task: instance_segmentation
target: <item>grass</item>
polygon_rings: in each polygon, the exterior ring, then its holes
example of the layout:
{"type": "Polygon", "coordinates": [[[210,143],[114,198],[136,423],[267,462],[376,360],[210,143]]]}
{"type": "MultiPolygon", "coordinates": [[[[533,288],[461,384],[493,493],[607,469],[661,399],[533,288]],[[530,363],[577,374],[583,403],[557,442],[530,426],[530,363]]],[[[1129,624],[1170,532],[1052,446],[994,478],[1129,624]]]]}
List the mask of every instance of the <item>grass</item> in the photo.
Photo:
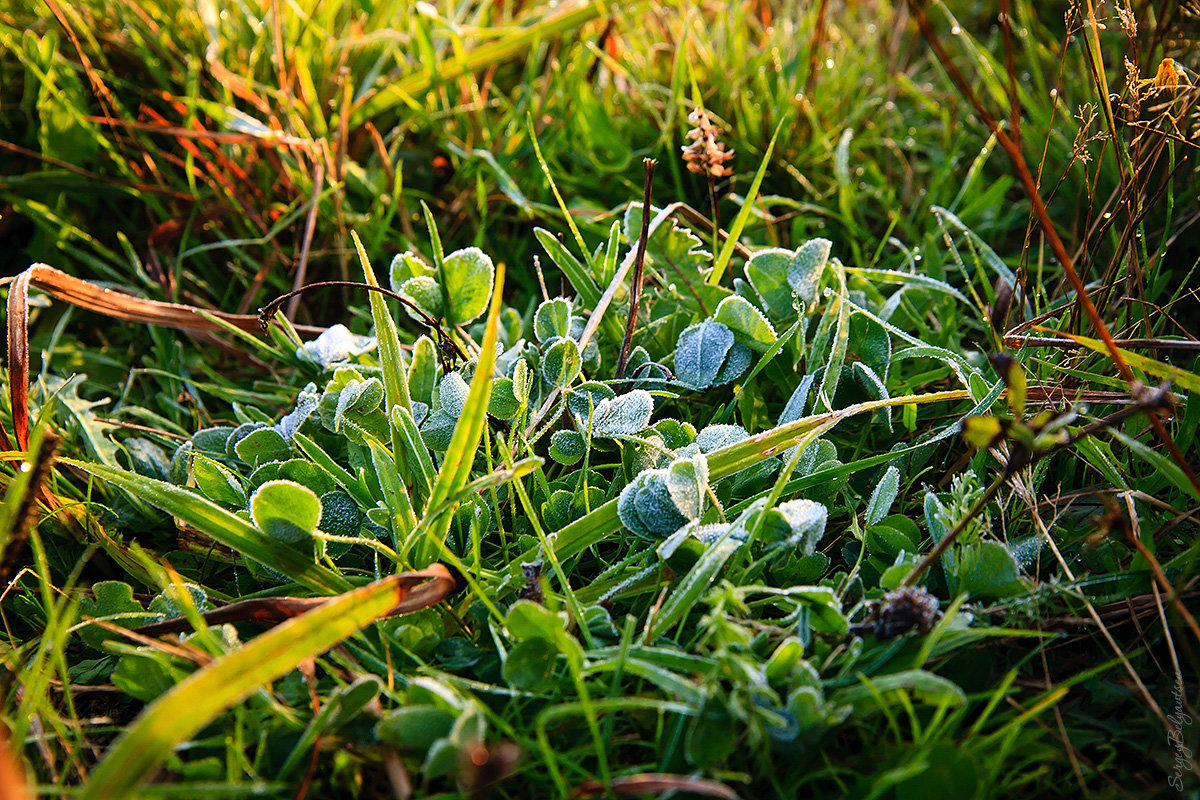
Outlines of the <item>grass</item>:
{"type": "Polygon", "coordinates": [[[0,203],[7,275],[39,262],[140,299],[87,291],[44,268],[9,286],[9,376],[30,372],[0,399],[6,754],[25,776],[0,770],[4,791],[98,796],[683,796],[1147,796],[1195,790],[1196,599],[1197,253],[1196,76],[1185,6],[1010,2],[1011,30],[991,4],[531,4],[56,2],[0,10],[0,203]],[[709,180],[679,156],[698,105],[718,124],[734,174],[709,180]],[[345,283],[299,294],[261,337],[251,314],[281,294],[320,281],[362,282],[398,292],[421,312],[345,283]],[[643,158],[655,159],[652,204],[671,213],[643,213],[643,158]]]}

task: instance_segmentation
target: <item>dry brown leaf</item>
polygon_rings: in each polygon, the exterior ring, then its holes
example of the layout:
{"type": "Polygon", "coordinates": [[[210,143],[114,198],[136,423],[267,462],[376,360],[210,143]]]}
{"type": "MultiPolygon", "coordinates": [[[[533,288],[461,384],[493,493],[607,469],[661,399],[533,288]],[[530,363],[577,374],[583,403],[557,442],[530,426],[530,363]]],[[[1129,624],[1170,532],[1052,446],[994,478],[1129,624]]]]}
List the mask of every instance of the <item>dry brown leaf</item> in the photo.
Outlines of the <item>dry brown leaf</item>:
{"type": "MultiPolygon", "coordinates": [[[[201,614],[207,624],[212,625],[241,621],[280,622],[314,610],[336,598],[326,597],[303,598],[291,597],[253,598],[232,603],[201,614]]],[[[391,576],[380,582],[392,582],[396,585],[397,603],[385,616],[392,617],[414,612],[432,606],[446,597],[455,587],[455,581],[445,566],[436,563],[425,569],[391,576]]],[[[181,617],[135,628],[133,632],[142,636],[155,636],[190,631],[192,626],[188,619],[181,617]]]]}
{"type": "MultiPolygon", "coordinates": [[[[21,449],[27,449],[29,432],[28,391],[28,290],[32,286],[59,300],[118,319],[163,326],[198,334],[224,332],[222,327],[201,315],[199,308],[188,305],[148,300],[97,285],[69,275],[46,264],[35,264],[15,277],[0,279],[0,286],[9,285],[8,310],[8,337],[9,389],[13,412],[14,434],[21,449]]],[[[245,332],[261,334],[262,328],[258,316],[209,311],[210,315],[245,332]]],[[[308,334],[319,333],[323,328],[296,326],[297,331],[308,334]]]]}

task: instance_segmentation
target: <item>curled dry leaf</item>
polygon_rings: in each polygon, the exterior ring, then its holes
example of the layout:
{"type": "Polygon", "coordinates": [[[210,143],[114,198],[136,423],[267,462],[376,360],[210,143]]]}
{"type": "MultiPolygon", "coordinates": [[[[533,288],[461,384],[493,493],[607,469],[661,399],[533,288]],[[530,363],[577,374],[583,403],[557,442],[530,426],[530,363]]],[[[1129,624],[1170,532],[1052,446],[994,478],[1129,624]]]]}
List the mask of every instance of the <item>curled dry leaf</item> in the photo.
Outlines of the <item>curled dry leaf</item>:
{"type": "MultiPolygon", "coordinates": [[[[199,313],[202,309],[188,305],[148,300],[103,287],[69,275],[46,264],[34,264],[15,277],[0,279],[0,286],[9,285],[8,318],[9,391],[12,403],[14,432],[20,449],[27,449],[29,432],[28,391],[28,291],[31,286],[73,305],[119,319],[174,328],[195,333],[220,333],[222,328],[199,313]]],[[[259,335],[262,331],[258,316],[211,311],[206,313],[244,331],[259,335]]],[[[308,334],[320,333],[323,329],[297,325],[296,330],[308,334]]]]}
{"type": "MultiPolygon", "coordinates": [[[[201,614],[207,624],[214,625],[244,621],[275,623],[297,617],[337,599],[326,597],[303,598],[291,597],[271,597],[238,601],[201,614]]],[[[385,616],[394,617],[420,610],[433,605],[445,598],[455,587],[455,581],[445,566],[436,563],[422,570],[402,573],[385,578],[375,584],[394,583],[398,602],[385,616]]],[[[187,618],[180,617],[136,628],[135,632],[144,636],[156,636],[189,631],[192,626],[187,618]]]]}

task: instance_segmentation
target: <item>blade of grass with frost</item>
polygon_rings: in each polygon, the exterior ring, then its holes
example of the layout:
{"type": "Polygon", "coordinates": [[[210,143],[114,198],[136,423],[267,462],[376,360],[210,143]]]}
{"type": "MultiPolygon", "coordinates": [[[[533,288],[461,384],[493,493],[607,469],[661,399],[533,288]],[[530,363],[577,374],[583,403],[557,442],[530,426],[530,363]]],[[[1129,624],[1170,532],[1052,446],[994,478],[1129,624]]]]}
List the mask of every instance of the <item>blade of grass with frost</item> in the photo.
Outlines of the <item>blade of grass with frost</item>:
{"type": "Polygon", "coordinates": [[[715,286],[719,284],[734,252],[738,240],[750,217],[779,135],[783,127],[790,120],[790,111],[778,124],[765,152],[763,159],[748,191],[743,204],[730,227],[729,234],[714,264],[712,272],[707,281],[708,285],[715,286]]]}
{"type": "Polygon", "coordinates": [[[350,126],[356,128],[401,104],[406,104],[417,95],[432,88],[436,82],[446,83],[513,57],[530,52],[539,40],[550,38],[576,29],[604,13],[608,3],[596,0],[561,14],[542,19],[531,25],[517,28],[514,32],[495,41],[443,60],[423,71],[415,71],[356,105],[351,117],[350,126]]]}
{"type": "Polygon", "coordinates": [[[669,590],[667,600],[647,624],[645,641],[651,642],[685,618],[706,592],[720,570],[737,549],[738,544],[730,538],[728,530],[721,539],[705,549],[702,555],[677,585],[669,590]]]}
{"type": "Polygon", "coordinates": [[[872,268],[848,267],[842,267],[848,275],[856,275],[869,278],[874,284],[885,283],[894,283],[921,287],[947,294],[964,304],[970,303],[966,297],[947,283],[924,275],[893,270],[872,268]]]}
{"type": "MultiPolygon", "coordinates": [[[[794,446],[814,429],[862,414],[892,407],[971,399],[967,390],[950,390],[919,395],[906,395],[883,400],[874,400],[850,406],[841,410],[803,418],[769,430],[707,454],[711,482],[715,482],[794,446]]],[[[620,529],[617,507],[618,499],[613,499],[558,531],[554,539],[555,554],[561,559],[566,559],[599,542],[606,536],[620,529]]],[[[534,546],[511,561],[501,593],[513,591],[522,579],[521,563],[536,560],[541,546],[534,546]]],[[[881,462],[895,458],[894,452],[880,456],[881,462]]]]}
{"type": "MultiPolygon", "coordinates": [[[[428,503],[428,508],[431,512],[466,485],[474,459],[479,447],[487,417],[487,408],[493,383],[505,270],[503,262],[496,265],[496,275],[491,304],[472,382],[428,503]]],[[[428,537],[439,542],[443,541],[450,528],[452,513],[439,514],[423,526],[428,537]]],[[[424,560],[432,558],[432,550],[426,549],[423,554],[414,555],[414,562],[420,567],[426,566],[424,560]]]]}
{"type": "Polygon", "coordinates": [[[302,660],[325,651],[394,608],[406,594],[399,575],[342,595],[313,611],[283,623],[234,652],[191,675],[149,706],[111,747],[79,795],[85,800],[128,796],[166,760],[173,748],[196,734],[214,718],[264,685],[295,669],[302,660]]]}
{"type": "Polygon", "coordinates": [[[318,564],[295,548],[272,538],[238,516],[183,488],[158,480],[103,465],[62,458],[61,462],[81,469],[100,479],[135,493],[147,502],[181,520],[220,543],[285,575],[303,586],[322,594],[335,594],[349,590],[352,585],[338,574],[318,564]]]}
{"type": "MultiPolygon", "coordinates": [[[[411,403],[406,380],[406,368],[399,342],[398,330],[382,294],[373,291],[368,292],[378,345],[387,410],[399,405],[411,411],[411,403]]],[[[379,285],[360,239],[356,232],[352,230],[351,236],[360,260],[366,283],[377,288],[379,285]]]]}

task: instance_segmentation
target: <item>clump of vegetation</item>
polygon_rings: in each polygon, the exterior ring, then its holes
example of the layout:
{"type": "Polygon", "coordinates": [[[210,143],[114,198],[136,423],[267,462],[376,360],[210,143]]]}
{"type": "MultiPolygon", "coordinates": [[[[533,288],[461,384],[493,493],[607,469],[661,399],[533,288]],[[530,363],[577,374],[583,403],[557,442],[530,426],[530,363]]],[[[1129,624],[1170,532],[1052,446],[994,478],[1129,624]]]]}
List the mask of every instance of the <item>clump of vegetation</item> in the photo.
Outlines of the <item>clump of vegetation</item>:
{"type": "Polygon", "coordinates": [[[1184,32],[1155,6],[1065,6],[1066,18],[1024,1],[962,19],[941,3],[777,10],[766,4],[535,8],[386,4],[359,14],[350,4],[227,9],[141,2],[106,12],[90,3],[0,13],[6,88],[24,117],[0,124],[0,146],[26,163],[0,179],[23,248],[8,287],[9,359],[2,425],[4,496],[0,511],[6,758],[22,764],[1,787],[71,785],[84,797],[166,795],[571,797],[653,794],[893,797],[1148,793],[1195,782],[1187,729],[1195,672],[1197,374],[1191,226],[1196,222],[1195,113],[1184,32]]]}

